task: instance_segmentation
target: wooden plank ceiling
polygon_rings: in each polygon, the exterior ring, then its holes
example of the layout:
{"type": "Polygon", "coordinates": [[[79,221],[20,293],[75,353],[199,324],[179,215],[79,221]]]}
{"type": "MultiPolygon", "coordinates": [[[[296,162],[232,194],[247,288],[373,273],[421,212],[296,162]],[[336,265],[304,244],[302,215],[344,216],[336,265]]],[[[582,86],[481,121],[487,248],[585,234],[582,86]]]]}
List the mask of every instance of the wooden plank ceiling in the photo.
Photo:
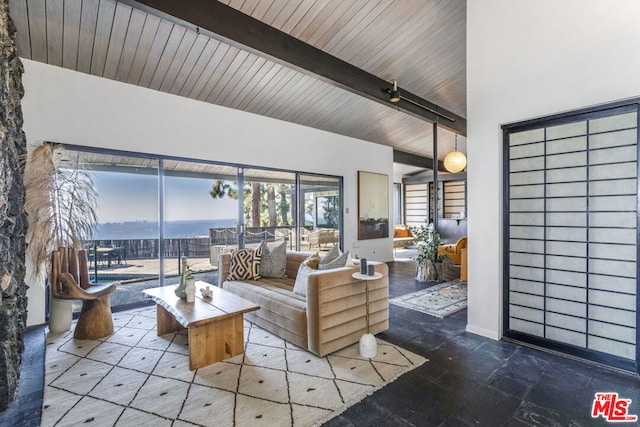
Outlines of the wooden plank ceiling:
{"type": "MultiPolygon", "coordinates": [[[[21,57],[86,73],[266,116],[394,147],[398,150],[427,157],[432,157],[432,124],[414,116],[355,94],[316,76],[305,73],[252,51],[235,46],[150,12],[130,1],[123,3],[111,0],[9,0],[10,12],[18,30],[17,47],[21,57]]],[[[466,0],[222,0],[223,3],[386,81],[397,79],[399,86],[462,117],[466,117],[466,0]]],[[[454,146],[454,134],[441,128],[438,133],[438,156],[441,160],[454,146]]],[[[458,136],[458,149],[466,153],[466,139],[458,136]]]]}

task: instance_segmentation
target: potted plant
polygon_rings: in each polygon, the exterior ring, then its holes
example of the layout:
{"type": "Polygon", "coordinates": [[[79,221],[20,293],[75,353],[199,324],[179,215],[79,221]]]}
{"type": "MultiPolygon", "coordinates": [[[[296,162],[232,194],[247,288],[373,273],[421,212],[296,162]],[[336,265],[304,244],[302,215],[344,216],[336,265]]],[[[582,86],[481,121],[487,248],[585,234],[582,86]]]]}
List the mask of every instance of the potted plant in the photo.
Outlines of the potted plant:
{"type": "Polygon", "coordinates": [[[432,223],[427,226],[411,227],[411,230],[416,239],[417,254],[414,258],[417,264],[416,280],[423,281],[437,281],[441,277],[442,261],[446,256],[438,254],[438,247],[440,243],[440,236],[438,232],[434,230],[432,223]]]}
{"type": "MultiPolygon", "coordinates": [[[[97,222],[97,194],[90,173],[83,168],[79,159],[62,164],[61,154],[63,149],[61,145],[44,143],[34,149],[27,160],[24,177],[25,195],[25,210],[28,216],[27,252],[33,264],[33,276],[38,279],[50,273],[52,252],[63,246],[82,248],[82,242],[90,237],[97,222]]],[[[51,298],[50,303],[49,323],[51,332],[60,332],[68,330],[71,325],[71,301],[51,298]]]]}

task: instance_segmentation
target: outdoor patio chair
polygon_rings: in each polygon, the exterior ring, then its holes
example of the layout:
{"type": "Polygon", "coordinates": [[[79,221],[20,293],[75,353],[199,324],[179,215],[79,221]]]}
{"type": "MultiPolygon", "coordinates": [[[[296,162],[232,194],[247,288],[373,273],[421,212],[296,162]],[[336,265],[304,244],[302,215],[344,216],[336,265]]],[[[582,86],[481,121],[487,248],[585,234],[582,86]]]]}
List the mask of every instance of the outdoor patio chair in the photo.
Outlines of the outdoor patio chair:
{"type": "Polygon", "coordinates": [[[116,288],[115,284],[92,285],[89,280],[86,251],[71,248],[61,247],[58,251],[54,251],[52,255],[51,286],[51,293],[53,298],[68,300],[82,300],[82,308],[74,333],[74,338],[84,340],[92,340],[105,337],[113,333],[113,323],[109,296],[116,288]]]}

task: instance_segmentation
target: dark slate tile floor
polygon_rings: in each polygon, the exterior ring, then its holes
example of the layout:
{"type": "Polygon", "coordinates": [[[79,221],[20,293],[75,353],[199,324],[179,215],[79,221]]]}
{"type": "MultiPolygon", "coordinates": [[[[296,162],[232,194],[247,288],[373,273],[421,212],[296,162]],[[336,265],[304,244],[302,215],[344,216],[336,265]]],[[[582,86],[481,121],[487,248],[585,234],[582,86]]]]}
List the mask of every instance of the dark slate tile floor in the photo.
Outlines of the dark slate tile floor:
{"type": "Polygon", "coordinates": [[[0,414],[0,427],[35,427],[40,426],[42,403],[44,392],[45,326],[28,327],[24,335],[25,347],[22,357],[20,381],[16,398],[10,407],[0,414]]]}
{"type": "MultiPolygon", "coordinates": [[[[601,418],[594,419],[589,416],[595,392],[615,391],[623,398],[632,399],[630,414],[640,415],[640,377],[620,372],[509,342],[491,340],[466,332],[466,310],[442,319],[397,306],[390,305],[390,329],[378,337],[427,357],[429,361],[380,390],[325,424],[329,427],[374,426],[438,426],[447,427],[470,426],[568,426],[572,427],[611,425],[601,418]]],[[[23,358],[21,385],[17,399],[11,407],[0,415],[0,426],[39,426],[44,376],[44,327],[28,330],[25,339],[26,349],[23,358]]],[[[390,263],[390,296],[394,297],[435,285],[414,280],[415,264],[409,261],[390,263]]]]}
{"type": "MultiPolygon", "coordinates": [[[[391,304],[390,309],[390,329],[378,336],[428,358],[429,362],[403,376],[325,424],[326,427],[365,426],[538,426],[594,426],[611,425],[602,418],[593,419],[590,414],[595,392],[616,391],[623,398],[633,399],[629,414],[640,415],[640,377],[620,372],[509,342],[491,340],[466,332],[466,310],[441,319],[391,304]]],[[[398,296],[434,285],[414,280],[415,265],[412,261],[390,263],[390,297],[398,296]]]]}

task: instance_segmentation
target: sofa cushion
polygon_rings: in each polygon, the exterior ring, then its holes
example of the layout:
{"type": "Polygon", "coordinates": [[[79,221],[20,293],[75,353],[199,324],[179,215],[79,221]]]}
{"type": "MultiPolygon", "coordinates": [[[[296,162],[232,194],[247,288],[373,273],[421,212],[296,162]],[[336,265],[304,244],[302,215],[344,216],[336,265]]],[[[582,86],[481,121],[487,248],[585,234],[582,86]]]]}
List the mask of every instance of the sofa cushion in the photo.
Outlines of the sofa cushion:
{"type": "Polygon", "coordinates": [[[261,278],[259,269],[262,252],[261,246],[255,249],[245,249],[235,250],[232,252],[230,264],[230,271],[227,280],[258,280],[261,278]]]}
{"type": "Polygon", "coordinates": [[[260,247],[262,250],[262,256],[260,262],[260,276],[268,278],[286,278],[286,242],[283,242],[271,249],[268,248],[266,241],[262,241],[260,247]]]}
{"type": "Polygon", "coordinates": [[[303,348],[307,348],[308,344],[307,334],[306,299],[291,292],[292,279],[263,279],[258,282],[229,281],[224,283],[223,288],[260,306],[260,310],[245,314],[245,318],[277,334],[283,338],[303,348]]]}
{"type": "Polygon", "coordinates": [[[263,279],[257,284],[239,281],[229,281],[224,284],[224,289],[260,305],[261,309],[277,313],[282,317],[297,321],[301,320],[301,312],[306,312],[306,299],[292,293],[284,283],[277,283],[276,279],[263,279]]]}

